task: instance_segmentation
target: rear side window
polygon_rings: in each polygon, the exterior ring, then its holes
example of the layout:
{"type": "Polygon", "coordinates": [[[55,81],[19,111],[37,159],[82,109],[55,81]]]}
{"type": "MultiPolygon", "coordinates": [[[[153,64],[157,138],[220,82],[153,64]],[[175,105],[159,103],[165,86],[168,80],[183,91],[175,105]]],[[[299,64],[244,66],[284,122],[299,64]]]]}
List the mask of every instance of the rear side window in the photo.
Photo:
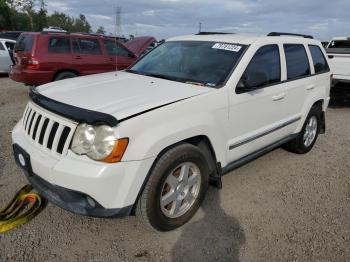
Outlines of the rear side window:
{"type": "Polygon", "coordinates": [[[49,45],[48,50],[50,53],[70,53],[70,42],[69,38],[65,37],[50,37],[49,41],[49,45]]]}
{"type": "Polygon", "coordinates": [[[306,51],[303,45],[297,44],[285,44],[284,47],[285,54],[286,58],[287,68],[287,79],[290,80],[310,75],[310,66],[307,55],[306,51]]]}
{"type": "Polygon", "coordinates": [[[327,72],[329,71],[329,67],[327,62],[321,50],[318,46],[313,45],[309,45],[309,47],[312,57],[315,70],[315,73],[322,73],[327,72]]]}
{"type": "Polygon", "coordinates": [[[331,42],[328,47],[329,48],[335,48],[346,49],[350,49],[350,40],[334,40],[336,41],[331,41],[331,42]]]}
{"type": "MultiPolygon", "coordinates": [[[[250,91],[246,89],[259,87],[261,88],[267,85],[280,82],[281,78],[281,70],[279,49],[278,45],[267,45],[260,48],[255,54],[245,71],[240,81],[243,86],[245,91],[250,91]]],[[[237,89],[240,89],[239,85],[237,89]]]]}
{"type": "Polygon", "coordinates": [[[5,44],[8,50],[11,51],[14,49],[15,43],[11,42],[5,42],[5,44]]]}
{"type": "Polygon", "coordinates": [[[105,47],[107,51],[108,55],[115,56],[117,56],[130,57],[131,55],[129,51],[120,45],[115,43],[115,41],[107,40],[105,42],[104,40],[105,47]]]}
{"type": "Polygon", "coordinates": [[[33,35],[25,34],[23,35],[21,35],[17,41],[15,47],[15,51],[21,51],[28,52],[32,51],[33,43],[34,38],[33,35]]]}
{"type": "Polygon", "coordinates": [[[96,39],[74,39],[73,42],[73,51],[76,53],[94,55],[100,55],[102,54],[99,41],[96,39]]]}

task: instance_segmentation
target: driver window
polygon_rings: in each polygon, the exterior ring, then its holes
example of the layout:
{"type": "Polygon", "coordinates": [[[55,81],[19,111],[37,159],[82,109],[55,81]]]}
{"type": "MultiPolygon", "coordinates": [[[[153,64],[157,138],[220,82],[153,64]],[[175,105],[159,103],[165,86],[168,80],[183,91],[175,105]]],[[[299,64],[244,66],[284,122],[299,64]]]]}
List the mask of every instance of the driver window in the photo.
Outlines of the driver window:
{"type": "Polygon", "coordinates": [[[281,70],[280,57],[278,45],[267,45],[260,48],[255,54],[242,76],[236,89],[236,93],[241,93],[248,92],[265,87],[265,86],[280,82],[281,78],[281,70]]]}

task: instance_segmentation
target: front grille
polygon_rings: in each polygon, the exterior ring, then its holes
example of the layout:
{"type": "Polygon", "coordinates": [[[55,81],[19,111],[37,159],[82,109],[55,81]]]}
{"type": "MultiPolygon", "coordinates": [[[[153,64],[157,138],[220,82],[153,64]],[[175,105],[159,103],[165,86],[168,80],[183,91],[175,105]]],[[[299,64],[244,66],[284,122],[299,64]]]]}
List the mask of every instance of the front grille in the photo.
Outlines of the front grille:
{"type": "Polygon", "coordinates": [[[31,142],[38,146],[55,154],[63,155],[67,153],[70,143],[76,127],[78,123],[63,118],[41,108],[33,103],[29,102],[25,110],[22,121],[25,134],[29,138],[31,142]]]}

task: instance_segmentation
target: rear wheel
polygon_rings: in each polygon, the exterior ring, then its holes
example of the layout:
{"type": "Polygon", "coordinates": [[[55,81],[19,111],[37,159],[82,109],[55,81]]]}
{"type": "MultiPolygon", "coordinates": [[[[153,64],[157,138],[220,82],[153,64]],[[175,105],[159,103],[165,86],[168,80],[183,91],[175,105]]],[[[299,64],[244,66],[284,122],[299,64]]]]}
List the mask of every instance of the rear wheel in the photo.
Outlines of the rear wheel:
{"type": "Polygon", "coordinates": [[[72,78],[77,77],[77,74],[74,73],[69,71],[64,71],[66,72],[62,72],[57,75],[54,80],[54,81],[58,81],[60,80],[72,78]]]}
{"type": "Polygon", "coordinates": [[[152,229],[163,231],[169,231],[181,226],[187,222],[196,212],[203,200],[208,187],[209,172],[205,157],[198,148],[190,144],[181,144],[164,153],[155,164],[151,172],[150,177],[137,203],[136,210],[136,214],[143,224],[152,229]]]}
{"type": "Polygon", "coordinates": [[[313,147],[318,137],[320,131],[321,125],[321,111],[322,109],[318,106],[313,106],[310,111],[308,115],[301,131],[296,138],[291,141],[284,146],[289,151],[299,154],[303,154],[309,152],[313,147]]]}

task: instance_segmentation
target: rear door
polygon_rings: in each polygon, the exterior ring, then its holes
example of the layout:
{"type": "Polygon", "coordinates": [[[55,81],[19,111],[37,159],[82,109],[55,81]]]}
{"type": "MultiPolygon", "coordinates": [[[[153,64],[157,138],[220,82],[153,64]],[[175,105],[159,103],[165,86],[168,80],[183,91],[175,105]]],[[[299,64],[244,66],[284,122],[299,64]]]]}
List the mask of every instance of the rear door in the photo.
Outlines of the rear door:
{"type": "Polygon", "coordinates": [[[55,72],[62,69],[75,69],[72,66],[72,54],[70,40],[70,36],[60,35],[56,35],[52,36],[49,36],[47,41],[44,41],[45,45],[45,50],[47,47],[47,54],[42,47],[41,54],[41,66],[44,70],[51,71],[55,72]]]}
{"type": "Polygon", "coordinates": [[[74,64],[79,70],[82,75],[94,74],[99,73],[110,71],[108,65],[107,65],[105,56],[103,54],[100,42],[98,38],[88,38],[72,37],[71,39],[72,43],[73,59],[72,59],[74,64]]]}
{"type": "MultiPolygon", "coordinates": [[[[309,96],[318,88],[323,88],[317,85],[313,76],[314,73],[313,66],[308,55],[308,46],[303,44],[298,43],[294,43],[290,44],[286,43],[288,44],[283,44],[283,50],[286,63],[286,73],[287,71],[285,82],[286,102],[286,106],[285,111],[292,117],[301,119],[303,115],[303,110],[309,96]]],[[[296,128],[295,124],[288,127],[290,132],[294,132],[296,128]]]]}
{"type": "Polygon", "coordinates": [[[105,39],[107,40],[104,40],[104,46],[106,50],[107,56],[107,60],[109,64],[110,71],[118,70],[122,70],[128,67],[136,60],[136,56],[130,51],[119,43],[115,41],[109,39],[105,39]]]}

